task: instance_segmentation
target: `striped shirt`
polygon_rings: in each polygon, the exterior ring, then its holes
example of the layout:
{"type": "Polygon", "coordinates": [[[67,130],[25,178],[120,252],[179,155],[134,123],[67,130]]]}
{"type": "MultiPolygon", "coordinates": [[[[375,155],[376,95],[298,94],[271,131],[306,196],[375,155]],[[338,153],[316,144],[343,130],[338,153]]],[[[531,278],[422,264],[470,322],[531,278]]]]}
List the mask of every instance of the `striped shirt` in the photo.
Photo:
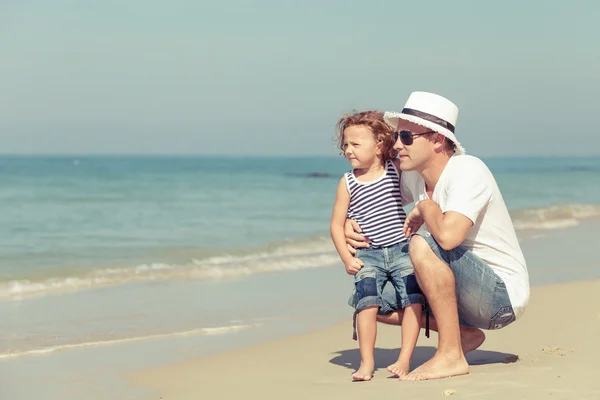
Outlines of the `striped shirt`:
{"type": "Polygon", "coordinates": [[[350,195],[350,202],[347,217],[356,221],[360,225],[363,234],[370,239],[371,246],[389,246],[407,240],[402,230],[406,215],[402,204],[399,174],[392,160],[387,160],[384,174],[376,180],[368,182],[359,182],[352,171],[345,173],[346,184],[350,195]]]}

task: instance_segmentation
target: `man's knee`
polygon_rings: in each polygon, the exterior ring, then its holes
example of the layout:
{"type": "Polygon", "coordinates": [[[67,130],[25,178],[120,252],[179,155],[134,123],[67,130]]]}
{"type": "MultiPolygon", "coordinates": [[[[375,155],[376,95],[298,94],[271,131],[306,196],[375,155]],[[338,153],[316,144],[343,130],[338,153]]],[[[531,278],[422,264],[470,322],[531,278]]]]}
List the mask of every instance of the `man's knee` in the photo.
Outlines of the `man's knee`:
{"type": "Polygon", "coordinates": [[[401,325],[402,317],[403,313],[400,309],[391,313],[384,315],[377,315],[377,321],[381,323],[392,325],[401,325]]]}
{"type": "Polygon", "coordinates": [[[419,268],[427,258],[432,256],[434,254],[431,248],[425,239],[419,235],[413,235],[410,240],[409,247],[409,255],[415,269],[419,268]]]}
{"type": "Polygon", "coordinates": [[[436,247],[435,251],[431,246],[430,242],[425,238],[419,235],[415,235],[410,239],[409,248],[409,256],[414,267],[415,275],[420,285],[422,285],[421,278],[422,273],[426,271],[445,272],[451,272],[447,262],[442,259],[436,247]]]}

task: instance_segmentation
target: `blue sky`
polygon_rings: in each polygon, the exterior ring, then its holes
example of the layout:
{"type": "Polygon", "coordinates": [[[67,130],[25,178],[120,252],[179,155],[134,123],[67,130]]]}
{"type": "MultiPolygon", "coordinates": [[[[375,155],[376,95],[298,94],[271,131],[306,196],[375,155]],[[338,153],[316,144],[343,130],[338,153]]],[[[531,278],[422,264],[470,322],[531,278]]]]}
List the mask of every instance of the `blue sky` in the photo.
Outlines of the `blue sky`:
{"type": "Polygon", "coordinates": [[[600,25],[600,3],[593,0],[553,1],[375,1],[356,3],[345,1],[222,1],[88,0],[3,0],[0,11],[0,153],[80,153],[317,154],[336,154],[332,138],[335,122],[344,113],[357,109],[400,110],[411,90],[433,91],[452,99],[460,108],[456,134],[469,153],[479,155],[565,155],[600,154],[600,131],[595,117],[600,113],[600,25]]]}

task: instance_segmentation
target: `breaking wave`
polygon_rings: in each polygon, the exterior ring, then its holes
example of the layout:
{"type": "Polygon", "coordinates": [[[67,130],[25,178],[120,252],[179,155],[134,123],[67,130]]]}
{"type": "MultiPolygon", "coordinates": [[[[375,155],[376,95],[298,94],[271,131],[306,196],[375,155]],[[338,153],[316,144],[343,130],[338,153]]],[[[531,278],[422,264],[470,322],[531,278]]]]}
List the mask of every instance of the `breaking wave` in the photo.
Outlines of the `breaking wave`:
{"type": "Polygon", "coordinates": [[[132,267],[104,268],[76,276],[56,276],[35,280],[18,280],[0,281],[0,299],[19,299],[37,295],[56,294],[135,282],[143,282],[167,280],[211,280],[233,278],[256,274],[324,267],[337,263],[339,258],[329,238],[318,238],[311,241],[298,242],[279,246],[272,250],[246,255],[225,255],[202,259],[193,259],[190,263],[182,265],[162,263],[145,264],[132,267]]]}
{"type": "Polygon", "coordinates": [[[568,204],[564,205],[559,205],[537,208],[529,208],[517,210],[511,213],[516,230],[539,229],[547,230],[550,229],[558,229],[578,225],[582,220],[600,217],[600,205],[594,204],[568,204]]]}

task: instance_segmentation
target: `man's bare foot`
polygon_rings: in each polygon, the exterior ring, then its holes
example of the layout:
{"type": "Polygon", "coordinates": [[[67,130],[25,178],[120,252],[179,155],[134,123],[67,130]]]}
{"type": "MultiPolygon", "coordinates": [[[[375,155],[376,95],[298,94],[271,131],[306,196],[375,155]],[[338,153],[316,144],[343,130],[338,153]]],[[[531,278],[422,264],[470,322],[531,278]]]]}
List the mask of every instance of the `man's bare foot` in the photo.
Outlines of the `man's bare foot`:
{"type": "Polygon", "coordinates": [[[407,375],[400,377],[400,380],[412,381],[421,380],[440,379],[455,376],[468,374],[469,370],[469,366],[463,354],[458,357],[449,357],[436,354],[434,357],[407,375]]]}
{"type": "Polygon", "coordinates": [[[466,328],[462,327],[461,330],[461,346],[465,355],[470,352],[480,347],[485,340],[485,336],[484,332],[480,329],[476,328],[466,328]]]}
{"type": "Polygon", "coordinates": [[[387,370],[393,374],[398,377],[401,377],[409,373],[410,367],[410,361],[407,361],[399,359],[395,363],[388,366],[387,370]]]}
{"type": "Polygon", "coordinates": [[[374,362],[370,363],[362,362],[359,368],[356,372],[353,373],[352,377],[353,381],[368,381],[372,379],[374,370],[374,362]]]}

